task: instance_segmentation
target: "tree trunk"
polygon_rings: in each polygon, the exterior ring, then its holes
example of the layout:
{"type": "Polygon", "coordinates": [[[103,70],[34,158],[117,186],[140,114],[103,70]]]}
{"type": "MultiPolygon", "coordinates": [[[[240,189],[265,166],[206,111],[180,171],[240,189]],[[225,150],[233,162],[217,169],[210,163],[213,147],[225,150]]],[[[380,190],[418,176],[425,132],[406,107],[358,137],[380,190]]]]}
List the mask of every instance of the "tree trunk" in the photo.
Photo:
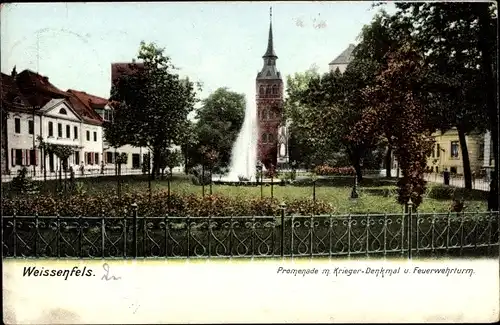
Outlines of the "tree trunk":
{"type": "Polygon", "coordinates": [[[156,179],[160,172],[160,162],[161,156],[160,158],[161,153],[159,149],[155,148],[153,151],[153,163],[152,174],[152,179],[156,179]]]}
{"type": "Polygon", "coordinates": [[[387,178],[391,178],[391,167],[392,149],[390,145],[388,145],[385,158],[386,176],[387,178]]]}
{"type": "Polygon", "coordinates": [[[493,173],[490,185],[490,191],[488,199],[488,210],[499,211],[499,201],[498,182],[499,172],[498,165],[499,161],[498,154],[498,138],[499,134],[498,125],[498,110],[496,96],[496,81],[494,80],[492,58],[494,49],[490,47],[488,43],[495,39],[490,26],[491,17],[489,11],[490,2],[475,5],[478,17],[480,36],[478,39],[478,48],[481,54],[481,69],[483,73],[484,81],[486,88],[486,97],[487,109],[489,117],[491,134],[491,139],[493,143],[494,167],[493,173]]]}
{"type": "Polygon", "coordinates": [[[472,189],[472,182],[471,171],[469,155],[466,140],[466,136],[464,130],[462,126],[457,126],[462,157],[465,188],[468,189],[472,189]]]}

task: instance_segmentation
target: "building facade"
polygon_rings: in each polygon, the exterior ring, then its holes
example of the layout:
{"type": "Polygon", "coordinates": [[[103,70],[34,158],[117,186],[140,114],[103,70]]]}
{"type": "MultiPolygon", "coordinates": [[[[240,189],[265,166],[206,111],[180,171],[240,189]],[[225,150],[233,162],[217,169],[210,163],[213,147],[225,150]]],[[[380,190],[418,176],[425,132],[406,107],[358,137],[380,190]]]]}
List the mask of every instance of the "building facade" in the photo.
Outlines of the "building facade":
{"type": "MultiPolygon", "coordinates": [[[[464,174],[462,154],[458,133],[455,128],[444,133],[438,132],[433,133],[435,144],[432,153],[427,159],[427,165],[431,172],[440,173],[447,169],[450,173],[464,174]]],[[[470,164],[471,171],[477,175],[493,167],[494,163],[491,146],[491,142],[489,138],[489,132],[485,134],[472,134],[466,135],[466,141],[470,164]]]]}
{"type": "Polygon", "coordinates": [[[56,172],[62,169],[67,171],[70,166],[78,170],[82,165],[86,171],[113,167],[115,154],[126,153],[128,159],[123,168],[134,169],[142,169],[142,157],[150,151],[146,149],[127,146],[110,150],[105,141],[104,136],[103,121],[112,120],[113,108],[107,99],[96,96],[80,91],[70,89],[66,91],[60,90],[49,82],[48,78],[29,70],[16,74],[15,67],[10,76],[2,73],[2,160],[1,169],[3,174],[16,175],[18,171],[24,167],[33,172],[35,176],[45,173],[56,172]],[[75,148],[73,153],[67,160],[62,161],[52,153],[44,152],[40,147],[39,138],[49,144],[69,146],[75,148]]]}
{"type": "Polygon", "coordinates": [[[278,154],[279,131],[283,123],[283,82],[281,74],[277,69],[276,64],[277,56],[274,50],[272,24],[270,21],[267,49],[263,57],[263,66],[256,79],[256,104],[258,117],[257,117],[259,133],[258,146],[258,160],[263,163],[266,169],[270,169],[277,166],[278,154]]]}

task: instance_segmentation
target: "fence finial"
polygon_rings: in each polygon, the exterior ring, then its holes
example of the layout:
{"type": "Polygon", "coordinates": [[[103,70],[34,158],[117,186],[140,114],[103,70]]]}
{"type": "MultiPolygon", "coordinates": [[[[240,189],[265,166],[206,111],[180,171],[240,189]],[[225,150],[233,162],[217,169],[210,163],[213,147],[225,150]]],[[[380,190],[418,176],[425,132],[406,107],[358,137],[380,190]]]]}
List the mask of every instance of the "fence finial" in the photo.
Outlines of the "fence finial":
{"type": "Polygon", "coordinates": [[[286,206],[285,202],[283,202],[279,205],[280,209],[285,209],[286,207],[286,206]]]}

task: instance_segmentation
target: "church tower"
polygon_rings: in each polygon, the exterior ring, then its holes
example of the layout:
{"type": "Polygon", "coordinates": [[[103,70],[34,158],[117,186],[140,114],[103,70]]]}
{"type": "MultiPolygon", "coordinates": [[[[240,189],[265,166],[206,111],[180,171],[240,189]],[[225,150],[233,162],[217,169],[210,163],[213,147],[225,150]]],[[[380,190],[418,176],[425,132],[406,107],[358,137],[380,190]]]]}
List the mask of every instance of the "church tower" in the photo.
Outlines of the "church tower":
{"type": "Polygon", "coordinates": [[[272,164],[275,168],[277,164],[278,144],[278,133],[283,117],[283,83],[281,75],[276,66],[277,55],[274,50],[272,26],[272,8],[270,8],[270,22],[267,49],[263,57],[263,66],[256,79],[256,103],[258,118],[259,135],[258,144],[258,160],[264,164],[266,169],[270,169],[272,164]]]}

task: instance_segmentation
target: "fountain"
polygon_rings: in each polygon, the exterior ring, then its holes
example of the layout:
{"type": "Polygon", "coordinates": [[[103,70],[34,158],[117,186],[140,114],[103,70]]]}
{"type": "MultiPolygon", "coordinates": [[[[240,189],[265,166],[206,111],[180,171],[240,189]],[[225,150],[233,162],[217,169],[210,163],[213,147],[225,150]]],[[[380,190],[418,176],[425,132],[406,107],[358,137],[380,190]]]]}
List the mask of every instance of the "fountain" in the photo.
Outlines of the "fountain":
{"type": "Polygon", "coordinates": [[[242,127],[234,144],[232,150],[230,167],[228,174],[217,178],[218,182],[238,182],[242,179],[246,179],[250,182],[256,182],[257,147],[258,129],[256,106],[255,101],[249,101],[246,105],[244,119],[242,127]]]}

